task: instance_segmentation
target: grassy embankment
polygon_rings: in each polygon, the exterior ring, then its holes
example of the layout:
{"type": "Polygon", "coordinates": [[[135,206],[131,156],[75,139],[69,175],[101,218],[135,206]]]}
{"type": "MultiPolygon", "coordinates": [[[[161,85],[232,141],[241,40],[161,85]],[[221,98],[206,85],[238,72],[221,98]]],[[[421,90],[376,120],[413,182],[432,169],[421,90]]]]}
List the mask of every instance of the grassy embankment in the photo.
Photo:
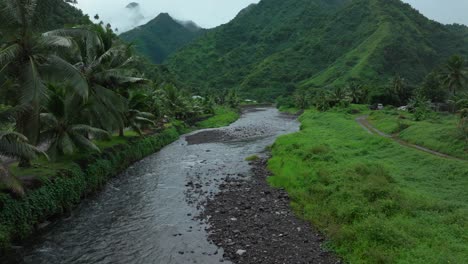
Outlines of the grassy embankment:
{"type": "MultiPolygon", "coordinates": [[[[125,169],[134,162],[154,153],[179,138],[180,134],[185,132],[187,128],[168,125],[165,130],[157,134],[140,137],[135,133],[127,131],[125,139],[114,135],[109,141],[95,141],[102,151],[101,153],[78,153],[70,156],[62,157],[54,162],[50,162],[43,158],[34,161],[32,168],[27,169],[19,168],[16,163],[11,166],[12,172],[18,177],[34,176],[38,181],[40,185],[26,190],[25,197],[15,198],[0,189],[0,252],[8,248],[13,240],[25,238],[30,235],[38,224],[53,216],[59,215],[73,208],[83,197],[99,190],[109,179],[125,169]]],[[[209,125],[218,126],[227,125],[236,120],[238,116],[234,109],[217,108],[215,115],[202,122],[200,126],[205,127],[209,125]]]]}
{"type": "Polygon", "coordinates": [[[413,144],[420,145],[439,152],[464,159],[468,159],[468,143],[462,139],[457,128],[458,119],[457,115],[449,114],[433,113],[430,118],[422,121],[414,121],[413,114],[391,110],[373,112],[368,118],[369,122],[378,129],[388,134],[394,134],[403,140],[413,144]]]}
{"type": "Polygon", "coordinates": [[[283,113],[293,114],[297,114],[301,112],[301,111],[303,111],[298,108],[282,107],[281,108],[280,106],[279,111],[283,113]]]}
{"type": "Polygon", "coordinates": [[[300,119],[302,126],[301,132],[279,138],[272,149],[273,158],[269,162],[269,167],[275,176],[269,178],[272,185],[286,188],[291,195],[293,208],[302,217],[310,221],[330,238],[329,246],[350,263],[464,263],[468,258],[468,162],[442,158],[400,145],[390,139],[369,134],[355,122],[356,115],[351,115],[344,111],[321,113],[308,111],[300,119]]]}
{"type": "Polygon", "coordinates": [[[218,107],[216,108],[215,109],[215,114],[214,116],[207,119],[196,124],[196,127],[201,129],[208,128],[216,128],[226,126],[234,122],[238,119],[240,115],[237,111],[232,109],[228,107],[218,107]]]}

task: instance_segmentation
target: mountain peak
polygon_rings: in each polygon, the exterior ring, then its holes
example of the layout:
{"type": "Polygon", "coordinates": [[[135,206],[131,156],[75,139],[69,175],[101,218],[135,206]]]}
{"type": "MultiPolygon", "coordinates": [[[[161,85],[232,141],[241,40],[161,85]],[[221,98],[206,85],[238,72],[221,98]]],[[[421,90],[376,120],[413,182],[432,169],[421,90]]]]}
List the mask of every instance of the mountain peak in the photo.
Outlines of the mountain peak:
{"type": "Polygon", "coordinates": [[[121,36],[124,40],[133,42],[136,44],[136,48],[139,52],[148,56],[154,63],[161,63],[170,55],[180,48],[199,36],[204,32],[198,25],[191,21],[186,21],[176,20],[167,13],[161,13],[146,24],[122,34],[121,36]]]}
{"type": "Polygon", "coordinates": [[[140,7],[139,3],[135,2],[133,2],[129,3],[126,7],[126,8],[131,9],[138,8],[140,7]]]}

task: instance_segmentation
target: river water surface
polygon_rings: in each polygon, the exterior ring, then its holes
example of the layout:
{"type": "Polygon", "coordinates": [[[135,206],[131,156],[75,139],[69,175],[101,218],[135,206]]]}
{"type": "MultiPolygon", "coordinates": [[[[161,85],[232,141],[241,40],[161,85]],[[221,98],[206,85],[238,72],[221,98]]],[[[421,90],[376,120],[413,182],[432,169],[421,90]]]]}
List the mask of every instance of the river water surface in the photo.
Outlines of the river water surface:
{"type": "Polygon", "coordinates": [[[227,177],[249,177],[250,169],[245,157],[263,152],[280,135],[298,131],[299,123],[290,116],[281,114],[275,108],[255,108],[247,110],[239,120],[228,127],[194,132],[181,138],[157,153],[135,164],[123,173],[109,182],[102,192],[94,197],[86,200],[73,212],[71,217],[60,220],[49,226],[29,244],[18,250],[15,262],[36,264],[93,263],[105,264],[116,263],[128,264],[135,263],[147,264],[152,263],[170,264],[175,263],[198,263],[205,264],[227,262],[223,260],[223,250],[208,241],[204,224],[194,218],[203,210],[203,202],[218,191],[218,185],[227,177]]]}

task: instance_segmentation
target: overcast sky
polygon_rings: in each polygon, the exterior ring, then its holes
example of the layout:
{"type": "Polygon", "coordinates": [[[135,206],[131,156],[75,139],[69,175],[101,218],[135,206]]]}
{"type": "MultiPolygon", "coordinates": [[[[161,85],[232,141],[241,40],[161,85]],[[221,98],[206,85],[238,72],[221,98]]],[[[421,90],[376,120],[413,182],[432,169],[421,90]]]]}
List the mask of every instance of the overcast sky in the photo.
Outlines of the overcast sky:
{"type": "MultiPolygon", "coordinates": [[[[134,0],[78,0],[78,7],[88,14],[92,17],[97,13],[107,23],[111,23],[114,27],[118,27],[120,31],[124,31],[141,24],[145,23],[153,18],[158,14],[165,11],[175,18],[183,20],[191,20],[205,28],[211,28],[229,22],[242,9],[250,4],[259,2],[259,0],[135,0],[140,4],[141,8],[129,14],[125,7],[134,0]],[[137,14],[139,11],[141,15],[137,14]]],[[[462,23],[468,25],[468,0],[402,0],[409,3],[430,18],[443,23],[462,23]]]]}

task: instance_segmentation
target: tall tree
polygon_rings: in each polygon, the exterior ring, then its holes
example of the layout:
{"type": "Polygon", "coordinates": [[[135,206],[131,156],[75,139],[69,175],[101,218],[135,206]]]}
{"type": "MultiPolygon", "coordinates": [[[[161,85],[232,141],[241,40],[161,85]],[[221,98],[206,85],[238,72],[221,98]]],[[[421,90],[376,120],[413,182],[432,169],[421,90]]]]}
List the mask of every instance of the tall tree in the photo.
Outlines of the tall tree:
{"type": "Polygon", "coordinates": [[[443,81],[449,91],[452,95],[456,95],[457,91],[463,90],[466,84],[467,80],[467,74],[465,66],[465,60],[462,56],[454,55],[449,60],[446,65],[445,70],[443,77],[443,81]]]}
{"type": "Polygon", "coordinates": [[[70,38],[46,34],[40,35],[33,31],[33,21],[37,0],[4,0],[0,14],[0,30],[3,35],[3,40],[6,44],[1,47],[0,54],[0,70],[13,81],[16,92],[10,96],[15,105],[23,105],[25,110],[17,113],[16,122],[18,131],[26,136],[32,144],[38,143],[41,105],[47,100],[47,88],[45,84],[46,80],[53,81],[66,81],[71,83],[76,93],[85,98],[88,93],[87,84],[78,70],[58,55],[66,49],[73,47],[74,43],[70,38]]]}
{"type": "Polygon", "coordinates": [[[119,43],[115,35],[109,27],[105,28],[99,25],[93,25],[82,28],[62,29],[47,33],[54,36],[71,37],[78,43],[79,55],[71,60],[75,60],[75,65],[80,71],[85,78],[90,89],[89,108],[87,112],[91,125],[99,127],[110,131],[116,129],[122,129],[125,124],[125,114],[128,108],[125,98],[120,93],[122,87],[128,88],[130,85],[147,82],[144,78],[132,77],[135,73],[129,69],[133,60],[130,46],[119,43]],[[86,31],[86,35],[81,33],[86,31]]]}

